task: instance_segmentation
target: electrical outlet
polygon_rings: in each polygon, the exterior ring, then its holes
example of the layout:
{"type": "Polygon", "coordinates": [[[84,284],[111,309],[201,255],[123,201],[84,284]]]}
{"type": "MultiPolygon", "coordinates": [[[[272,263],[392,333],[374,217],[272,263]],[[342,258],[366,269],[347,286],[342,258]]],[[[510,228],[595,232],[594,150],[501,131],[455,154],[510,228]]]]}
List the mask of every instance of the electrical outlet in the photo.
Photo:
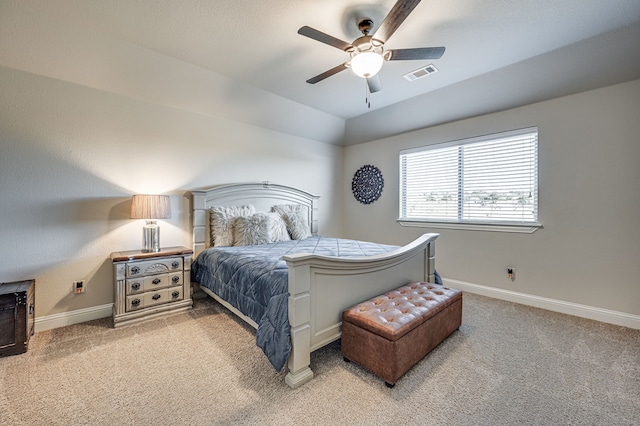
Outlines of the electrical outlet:
{"type": "Polygon", "coordinates": [[[83,280],[78,280],[73,282],[73,291],[76,295],[77,294],[85,293],[86,286],[85,285],[85,281],[83,280]]]}
{"type": "Polygon", "coordinates": [[[514,267],[508,267],[506,268],[507,276],[511,281],[515,281],[516,277],[516,268],[514,267]]]}

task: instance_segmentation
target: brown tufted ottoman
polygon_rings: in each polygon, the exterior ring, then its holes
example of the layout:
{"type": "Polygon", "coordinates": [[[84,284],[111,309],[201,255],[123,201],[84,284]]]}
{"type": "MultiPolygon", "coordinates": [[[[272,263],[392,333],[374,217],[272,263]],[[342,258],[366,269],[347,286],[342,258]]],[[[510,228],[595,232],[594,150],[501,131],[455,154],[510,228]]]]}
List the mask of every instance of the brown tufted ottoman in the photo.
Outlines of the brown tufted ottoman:
{"type": "Polygon", "coordinates": [[[462,313],[462,292],[428,282],[415,282],[353,306],[342,313],[342,339],[341,348],[345,361],[353,361],[383,379],[389,387],[393,387],[400,377],[461,325],[462,313]]]}

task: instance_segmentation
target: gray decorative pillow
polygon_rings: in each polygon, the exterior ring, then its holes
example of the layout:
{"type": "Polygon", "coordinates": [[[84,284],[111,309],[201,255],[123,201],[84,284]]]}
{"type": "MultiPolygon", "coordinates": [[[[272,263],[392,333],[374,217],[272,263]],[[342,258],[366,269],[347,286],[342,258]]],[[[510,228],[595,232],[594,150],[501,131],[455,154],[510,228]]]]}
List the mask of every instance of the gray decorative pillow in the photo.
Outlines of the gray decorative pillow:
{"type": "Polygon", "coordinates": [[[240,217],[236,218],[233,232],[234,238],[234,246],[242,246],[267,244],[271,242],[271,231],[273,220],[265,213],[256,213],[251,216],[245,217],[240,217]]]}
{"type": "Polygon", "coordinates": [[[250,216],[255,213],[255,207],[252,205],[246,205],[242,206],[232,206],[230,207],[216,206],[210,208],[210,230],[211,246],[232,246],[234,237],[233,230],[236,218],[250,216]]]}
{"type": "Polygon", "coordinates": [[[308,216],[307,207],[296,204],[287,204],[285,205],[276,205],[272,206],[271,210],[279,214],[284,220],[287,226],[287,229],[293,240],[300,240],[311,236],[310,227],[308,221],[308,216]]]}

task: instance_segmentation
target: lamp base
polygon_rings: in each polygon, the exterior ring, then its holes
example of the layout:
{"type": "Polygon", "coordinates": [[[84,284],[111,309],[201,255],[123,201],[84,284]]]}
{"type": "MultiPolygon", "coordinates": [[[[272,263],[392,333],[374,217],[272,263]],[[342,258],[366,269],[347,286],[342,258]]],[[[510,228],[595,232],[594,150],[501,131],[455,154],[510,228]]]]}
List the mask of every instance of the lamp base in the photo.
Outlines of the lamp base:
{"type": "Polygon", "coordinates": [[[159,235],[159,227],[155,220],[147,220],[145,225],[143,227],[143,245],[142,252],[160,252],[159,235]]]}

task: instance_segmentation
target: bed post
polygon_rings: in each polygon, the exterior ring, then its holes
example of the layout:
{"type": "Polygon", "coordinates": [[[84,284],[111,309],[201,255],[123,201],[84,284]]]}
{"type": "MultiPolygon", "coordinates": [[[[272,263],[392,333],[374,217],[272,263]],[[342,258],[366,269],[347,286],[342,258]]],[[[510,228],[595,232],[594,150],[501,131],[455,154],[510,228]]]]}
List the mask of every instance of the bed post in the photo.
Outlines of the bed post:
{"type": "Polygon", "coordinates": [[[206,195],[206,191],[191,191],[192,197],[192,215],[193,237],[193,252],[194,250],[193,258],[195,259],[201,251],[203,251],[206,247],[206,211],[205,207],[206,195]]]}
{"type": "Polygon", "coordinates": [[[429,242],[428,246],[425,251],[425,280],[431,283],[435,283],[435,239],[429,242]]]}
{"type": "Polygon", "coordinates": [[[285,378],[287,385],[294,389],[299,387],[312,379],[314,375],[310,367],[311,337],[311,328],[310,324],[311,312],[310,287],[311,280],[310,267],[307,265],[296,267],[289,267],[288,280],[289,288],[288,311],[289,321],[291,329],[291,343],[292,349],[288,361],[288,367],[289,371],[285,378]]]}

